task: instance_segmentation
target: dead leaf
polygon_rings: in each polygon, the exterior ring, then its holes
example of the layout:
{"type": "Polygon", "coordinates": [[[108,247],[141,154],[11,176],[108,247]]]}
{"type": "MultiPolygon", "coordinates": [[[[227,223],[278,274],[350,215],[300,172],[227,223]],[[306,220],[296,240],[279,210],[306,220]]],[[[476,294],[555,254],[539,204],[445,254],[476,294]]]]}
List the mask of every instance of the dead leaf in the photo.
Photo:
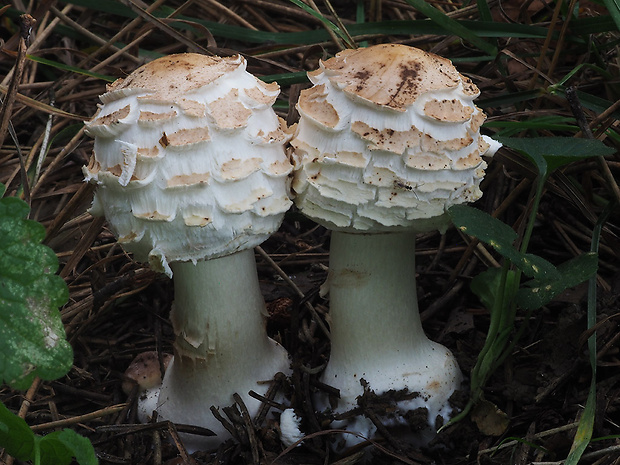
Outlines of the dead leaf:
{"type": "Polygon", "coordinates": [[[480,432],[489,436],[500,436],[507,430],[509,423],[508,415],[500,409],[494,404],[486,400],[482,400],[472,409],[471,418],[476,424],[480,432]]]}

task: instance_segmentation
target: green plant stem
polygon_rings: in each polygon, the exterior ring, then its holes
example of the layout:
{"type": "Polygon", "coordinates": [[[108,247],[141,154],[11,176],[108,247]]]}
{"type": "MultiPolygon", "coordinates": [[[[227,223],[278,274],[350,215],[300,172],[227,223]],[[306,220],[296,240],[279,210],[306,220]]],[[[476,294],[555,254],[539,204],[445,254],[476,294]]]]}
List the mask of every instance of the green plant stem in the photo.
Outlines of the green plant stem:
{"type": "MultiPolygon", "coordinates": [[[[505,338],[498,349],[500,353],[494,360],[490,368],[489,376],[500,366],[512,351],[525,330],[525,325],[521,326],[510,343],[506,345],[507,338],[510,332],[514,326],[514,322],[516,317],[517,307],[515,300],[509,297],[509,300],[502,305],[510,310],[503,312],[503,320],[500,325],[505,334],[505,338]]],[[[529,216],[521,244],[520,253],[526,254],[534,227],[536,217],[546,181],[548,176],[544,175],[538,178],[536,189],[531,207],[529,216]]],[[[521,270],[515,269],[516,276],[512,283],[512,288],[507,296],[515,296],[520,286],[521,270]]],[[[529,310],[525,322],[531,317],[532,310],[529,310]]],[[[507,294],[503,292],[503,297],[507,294]]]]}
{"type": "Polygon", "coordinates": [[[488,357],[494,357],[494,350],[492,350],[497,344],[497,339],[501,326],[501,316],[503,312],[504,292],[506,288],[507,277],[510,265],[510,263],[507,259],[502,266],[502,273],[499,288],[499,295],[495,302],[491,311],[490,324],[484,345],[478,357],[477,362],[471,373],[471,383],[472,397],[477,401],[480,396],[480,390],[486,380],[487,376],[482,368],[488,364],[488,357]]]}
{"type": "Polygon", "coordinates": [[[34,459],[33,461],[34,465],[40,465],[41,461],[41,456],[40,443],[36,437],[35,436],[34,449],[34,459]]]}
{"type": "MultiPolygon", "coordinates": [[[[538,179],[535,193],[531,208],[530,209],[529,219],[528,220],[521,244],[520,251],[522,253],[526,253],[532,235],[536,217],[544,188],[548,175],[541,175],[538,179]]],[[[518,281],[516,285],[518,288],[518,281]]]]}
{"type": "MultiPolygon", "coordinates": [[[[492,374],[503,362],[511,352],[524,331],[525,326],[519,329],[511,341],[507,343],[515,322],[517,308],[514,298],[519,288],[521,273],[519,269],[513,271],[516,275],[514,280],[510,281],[507,279],[512,267],[510,260],[505,260],[503,264],[498,296],[491,312],[490,325],[484,346],[472,371],[471,380],[472,399],[474,403],[479,400],[482,388],[492,374]]],[[[546,180],[546,176],[541,176],[538,181],[520,249],[521,253],[526,253],[532,234],[538,209],[546,180]]]]}

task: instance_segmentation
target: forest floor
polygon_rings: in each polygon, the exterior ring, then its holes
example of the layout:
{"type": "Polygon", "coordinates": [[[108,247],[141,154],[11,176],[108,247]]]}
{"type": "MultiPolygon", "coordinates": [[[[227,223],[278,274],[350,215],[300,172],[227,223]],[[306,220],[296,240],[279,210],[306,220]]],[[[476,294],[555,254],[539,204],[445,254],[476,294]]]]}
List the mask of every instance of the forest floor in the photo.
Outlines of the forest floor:
{"type": "MultiPolygon", "coordinates": [[[[92,441],[101,464],[218,463],[353,464],[369,456],[376,464],[560,464],[568,455],[591,388],[587,311],[588,282],[567,290],[535,312],[518,311],[512,336],[522,329],[522,335],[483,387],[484,400],[466,418],[442,431],[431,448],[411,449],[380,437],[361,453],[359,447],[336,456],[328,448],[330,433],[316,421],[303,421],[302,428],[307,437],[301,447],[286,450],[276,435],[279,410],[274,407],[252,440],[228,440],[216,450],[184,455],[182,444],[171,440],[169,424],[139,425],[135,419],[135,398],[127,398],[121,388],[125,369],[135,356],[149,350],[172,352],[173,332],[168,318],[174,295],[171,281],[125,253],[102,218],[93,218],[88,212],[95,186],[83,183],[82,166],[87,165],[94,145],[81,124],[93,115],[106,84],[158,56],[186,51],[224,55],[244,54],[250,73],[278,81],[282,90],[275,109],[290,125],[299,119],[294,105],[300,90],[310,85],[304,74],[341,49],[346,38],[331,36],[316,17],[287,0],[158,0],[149,8],[139,0],[43,0],[32,3],[13,0],[0,10],[0,73],[3,99],[19,64],[21,79],[16,100],[10,109],[15,139],[7,133],[0,151],[0,182],[7,186],[7,196],[21,196],[31,205],[31,217],[46,226],[46,244],[56,252],[71,298],[60,311],[75,358],[70,373],[54,381],[36,381],[27,392],[0,387],[0,400],[14,412],[20,411],[35,431],[43,435],[59,427],[71,427],[92,441]],[[36,19],[27,56],[20,62],[17,17],[26,12],[36,19]]],[[[432,2],[441,17],[430,22],[418,7],[425,2],[399,0],[331,1],[336,13],[357,44],[403,43],[447,57],[481,89],[477,104],[488,114],[484,134],[525,137],[580,136],[586,127],[608,146],[619,147],[618,119],[620,34],[604,2],[491,1],[474,3],[432,2]],[[457,20],[485,44],[472,43],[470,36],[453,35],[445,18],[457,20]],[[571,105],[565,95],[569,86],[579,90],[580,103],[571,105]]],[[[268,332],[293,354],[295,374],[278,385],[290,406],[304,413],[329,354],[329,342],[318,321],[329,327],[329,303],[318,292],[327,275],[330,233],[293,210],[256,256],[262,289],[269,312],[268,332]]],[[[469,375],[483,346],[490,321],[489,312],[468,286],[475,275],[501,264],[502,256],[451,227],[443,236],[437,232],[419,235],[416,248],[417,290],[425,333],[453,351],[466,378],[455,404],[463,408],[469,396],[469,375]]],[[[619,155],[574,161],[548,178],[528,250],[557,265],[590,250],[593,229],[606,204],[618,199],[619,155]]],[[[620,269],[619,208],[612,211],[600,237],[596,306],[597,369],[595,412],[592,439],[579,463],[620,465],[620,269]]],[[[505,147],[491,159],[476,207],[497,217],[520,233],[531,204],[536,169],[525,157],[505,147]]],[[[323,16],[339,24],[334,14],[318,1],[323,16]]]]}

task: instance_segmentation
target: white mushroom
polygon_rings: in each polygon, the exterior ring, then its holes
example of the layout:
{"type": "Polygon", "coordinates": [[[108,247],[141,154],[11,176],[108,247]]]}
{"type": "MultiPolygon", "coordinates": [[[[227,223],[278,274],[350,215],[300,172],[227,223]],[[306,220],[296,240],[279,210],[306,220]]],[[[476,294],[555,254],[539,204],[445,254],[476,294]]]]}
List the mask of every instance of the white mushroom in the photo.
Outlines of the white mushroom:
{"type": "MultiPolygon", "coordinates": [[[[157,403],[162,380],[162,373],[159,356],[156,351],[149,351],[138,354],[132,361],[124,373],[125,379],[122,384],[122,389],[126,395],[130,395],[135,386],[137,386],[138,399],[137,400],[137,417],[140,422],[148,422],[151,416],[157,407],[157,403]]],[[[172,358],[171,354],[162,354],[161,364],[165,373],[172,358]]]]}
{"type": "Polygon", "coordinates": [[[157,406],[159,418],[206,427],[218,434],[214,439],[187,438],[188,449],[214,447],[229,436],[210,411],[210,406],[231,406],[234,392],[240,394],[251,414],[257,412],[260,402],[247,395],[250,390],[265,394],[269,382],[277,372],[290,370],[286,351],[267,336],[264,325],[265,306],[258,284],[253,248],[277,230],[291,203],[288,192],[291,166],[283,148],[290,136],[271,107],[279,92],[278,84],[265,84],[247,72],[245,60],[239,56],[224,58],[187,53],[158,58],[111,85],[101,99],[103,104],[86,129],[95,138],[94,158],[85,171],[87,180],[98,184],[92,211],[105,215],[119,242],[140,261],[148,261],[153,268],[174,277],[175,299],[171,318],[176,337],[174,358],[165,375],[157,406]]]}
{"type": "MultiPolygon", "coordinates": [[[[322,381],[340,390],[340,398],[334,413],[342,413],[357,406],[357,397],[363,394],[362,380],[377,394],[407,389],[413,399],[398,402],[398,411],[380,416],[384,423],[395,431],[407,426],[406,413],[421,408],[427,409],[428,428],[408,435],[411,442],[421,444],[434,436],[438,419],[447,420],[453,411],[447,399],[460,386],[461,374],[454,358],[448,349],[427,339],[422,329],[417,304],[415,276],[415,232],[446,229],[448,222],[446,211],[452,204],[476,201],[482,195],[479,185],[486,167],[481,155],[491,155],[499,146],[478,131],[486,116],[472,101],[479,95],[478,87],[456,70],[449,60],[404,45],[378,45],[369,48],[344,51],[321,63],[319,69],[308,74],[314,86],[302,92],[297,107],[301,116],[293,143],[296,162],[293,185],[297,207],[305,214],[331,230],[329,284],[331,341],[330,360],[322,376],[322,381]]],[[[334,424],[371,438],[377,429],[368,418],[359,417],[334,424]]],[[[355,435],[345,435],[341,437],[348,446],[360,441],[355,435]]],[[[319,406],[326,407],[328,402],[320,397],[319,406]]]]}

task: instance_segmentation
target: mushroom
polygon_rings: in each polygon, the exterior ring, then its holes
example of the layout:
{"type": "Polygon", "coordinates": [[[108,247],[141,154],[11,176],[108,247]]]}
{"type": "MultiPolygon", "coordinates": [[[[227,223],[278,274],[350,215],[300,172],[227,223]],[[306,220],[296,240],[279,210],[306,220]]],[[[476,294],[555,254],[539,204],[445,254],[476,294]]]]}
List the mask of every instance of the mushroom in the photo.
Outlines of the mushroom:
{"type": "MultiPolygon", "coordinates": [[[[308,74],[314,86],[301,92],[297,107],[301,117],[293,141],[295,165],[293,185],[295,202],[301,212],[332,231],[328,280],[330,312],[331,355],[321,380],[341,391],[334,413],[340,414],[357,407],[365,386],[378,395],[392,395],[398,410],[379,415],[394,434],[403,430],[411,443],[419,445],[429,442],[442,422],[451,416],[450,396],[459,387],[462,377],[455,358],[447,348],[428,339],[422,330],[416,295],[415,264],[415,234],[421,232],[446,229],[449,222],[446,211],[452,204],[472,202],[481,197],[480,183],[487,165],[480,156],[493,154],[499,145],[478,131],[486,116],[473,102],[480,92],[470,80],[459,73],[448,59],[403,45],[389,44],[341,52],[320,64],[320,68],[308,74]],[[407,425],[417,409],[426,409],[426,426],[412,434],[407,425]]],[[[332,424],[356,433],[341,436],[342,445],[349,446],[374,435],[377,428],[367,417],[358,416],[332,424]]],[[[322,394],[316,401],[321,409],[329,406],[322,394]]]]}
{"type": "Polygon", "coordinates": [[[264,320],[266,311],[258,280],[253,249],[275,232],[292,203],[289,197],[291,165],[283,147],[290,137],[284,123],[271,108],[279,92],[278,84],[265,84],[246,71],[246,61],[240,56],[222,58],[195,54],[177,54],[156,59],[110,85],[94,118],[86,124],[88,133],[95,138],[93,159],[85,170],[86,180],[98,184],[91,213],[105,215],[119,243],[137,259],[174,278],[174,305],[170,316],[175,334],[174,357],[165,375],[157,403],[158,418],[209,428],[218,435],[214,438],[186,437],[186,446],[191,450],[215,446],[230,435],[211,413],[210,406],[231,406],[234,392],[240,395],[252,415],[259,409],[261,403],[247,394],[252,390],[263,395],[275,373],[289,371],[288,353],[266,335],[264,320]]]}
{"type": "Polygon", "coordinates": [[[162,367],[164,374],[172,358],[171,354],[162,354],[160,363],[159,355],[157,351],[148,351],[139,354],[135,357],[127,368],[124,374],[125,378],[121,386],[124,393],[128,396],[132,393],[134,387],[137,387],[138,398],[137,403],[137,417],[141,423],[148,422],[152,413],[156,410],[158,398],[162,380],[162,367]]]}

